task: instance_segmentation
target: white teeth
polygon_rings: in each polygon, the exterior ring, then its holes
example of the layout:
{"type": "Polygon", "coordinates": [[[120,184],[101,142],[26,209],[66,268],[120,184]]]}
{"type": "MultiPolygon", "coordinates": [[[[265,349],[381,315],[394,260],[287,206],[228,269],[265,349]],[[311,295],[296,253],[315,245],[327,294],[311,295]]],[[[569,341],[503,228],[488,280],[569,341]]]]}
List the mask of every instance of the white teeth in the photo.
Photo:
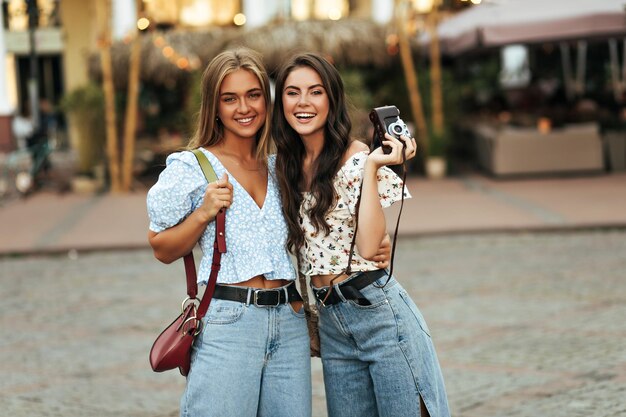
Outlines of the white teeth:
{"type": "Polygon", "coordinates": [[[243,123],[247,123],[253,120],[253,118],[252,117],[248,117],[250,118],[238,119],[238,122],[243,123]]]}
{"type": "Polygon", "coordinates": [[[294,115],[298,118],[312,118],[316,115],[313,113],[298,113],[294,115]]]}

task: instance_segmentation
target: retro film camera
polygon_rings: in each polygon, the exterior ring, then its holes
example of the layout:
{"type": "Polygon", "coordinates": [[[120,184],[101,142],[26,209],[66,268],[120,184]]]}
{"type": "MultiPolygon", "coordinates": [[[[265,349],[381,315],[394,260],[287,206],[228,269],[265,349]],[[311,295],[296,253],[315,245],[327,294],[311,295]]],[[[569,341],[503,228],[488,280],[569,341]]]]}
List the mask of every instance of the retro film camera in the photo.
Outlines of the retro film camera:
{"type": "MultiPolygon", "coordinates": [[[[412,137],[406,125],[399,116],[400,114],[396,106],[384,106],[375,108],[370,112],[369,117],[374,126],[374,131],[372,143],[372,149],[379,147],[384,139],[384,134],[387,133],[399,139],[401,135],[412,137]]],[[[391,148],[387,146],[383,146],[383,152],[387,154],[391,152],[391,148]]]]}

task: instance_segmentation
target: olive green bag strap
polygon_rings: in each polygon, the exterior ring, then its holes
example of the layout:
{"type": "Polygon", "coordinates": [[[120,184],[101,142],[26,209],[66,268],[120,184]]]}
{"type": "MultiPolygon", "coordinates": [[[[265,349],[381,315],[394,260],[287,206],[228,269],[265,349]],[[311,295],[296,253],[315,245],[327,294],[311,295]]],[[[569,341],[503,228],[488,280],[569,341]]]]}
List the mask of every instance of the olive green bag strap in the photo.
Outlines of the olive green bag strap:
{"type": "Polygon", "coordinates": [[[203,152],[199,148],[192,151],[196,157],[203,172],[206,178],[209,183],[217,181],[217,176],[212,166],[203,152]]]}

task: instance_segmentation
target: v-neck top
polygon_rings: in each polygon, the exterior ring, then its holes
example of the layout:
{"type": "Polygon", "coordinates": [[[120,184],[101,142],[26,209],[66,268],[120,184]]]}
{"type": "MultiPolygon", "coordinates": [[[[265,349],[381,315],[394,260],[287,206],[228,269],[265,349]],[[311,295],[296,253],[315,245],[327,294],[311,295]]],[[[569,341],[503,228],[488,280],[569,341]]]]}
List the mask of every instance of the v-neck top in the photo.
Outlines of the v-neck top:
{"type": "MultiPolygon", "coordinates": [[[[201,149],[209,160],[218,178],[226,172],[233,187],[233,202],[226,212],[226,230],[227,252],[221,257],[221,268],[216,282],[224,284],[240,283],[258,275],[262,275],[271,280],[278,279],[295,280],[296,273],[285,245],[287,237],[287,226],[283,216],[278,185],[275,176],[275,155],[270,156],[268,160],[268,171],[267,192],[261,209],[243,186],[229,173],[216,156],[205,149],[201,149]]],[[[149,229],[157,233],[180,223],[202,204],[206,188],[208,184],[194,155],[189,150],[170,154],[166,161],[166,167],[160,174],[157,182],[149,191],[147,197],[147,208],[150,221],[149,229]]],[[[203,254],[198,271],[198,282],[206,284],[210,274],[215,234],[215,222],[210,222],[200,238],[199,244],[203,254]]]]}
{"type": "MultiPolygon", "coordinates": [[[[306,275],[337,274],[346,269],[352,238],[354,234],[356,206],[361,186],[365,164],[369,152],[362,151],[354,154],[343,165],[333,179],[333,184],[336,194],[335,206],[327,214],[325,219],[331,230],[327,236],[322,230],[316,232],[311,220],[309,213],[314,201],[313,195],[308,192],[303,193],[303,201],[300,207],[300,222],[304,235],[304,242],[299,252],[299,256],[302,261],[300,265],[300,272],[306,275]]],[[[402,198],[402,180],[389,168],[385,166],[378,169],[377,174],[377,185],[379,200],[382,208],[386,208],[402,198]]],[[[358,249],[355,244],[352,261],[352,271],[368,271],[378,269],[376,262],[366,260],[358,253],[358,249]]],[[[410,192],[405,188],[404,198],[411,198],[410,192]]]]}

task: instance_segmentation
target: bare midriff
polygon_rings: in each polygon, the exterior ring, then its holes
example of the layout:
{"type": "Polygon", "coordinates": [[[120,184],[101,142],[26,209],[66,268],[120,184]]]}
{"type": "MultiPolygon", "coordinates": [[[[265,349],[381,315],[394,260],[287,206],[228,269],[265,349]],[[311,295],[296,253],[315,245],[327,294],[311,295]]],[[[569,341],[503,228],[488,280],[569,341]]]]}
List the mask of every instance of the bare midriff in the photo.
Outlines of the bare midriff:
{"type": "Polygon", "coordinates": [[[234,283],[227,285],[231,285],[264,289],[278,288],[279,287],[284,286],[290,283],[290,281],[281,279],[275,280],[270,280],[266,279],[263,275],[258,275],[254,277],[242,282],[234,283]]]}
{"type": "Polygon", "coordinates": [[[333,284],[337,284],[347,279],[351,275],[343,274],[323,274],[321,275],[317,275],[311,276],[311,281],[314,287],[319,288],[331,285],[330,284],[333,280],[333,284]],[[338,277],[335,279],[333,278],[338,277]]]}
{"type": "MultiPolygon", "coordinates": [[[[275,280],[270,280],[266,279],[263,275],[258,275],[250,279],[242,282],[227,284],[229,285],[255,288],[262,289],[269,289],[281,287],[289,284],[290,281],[281,279],[275,280]]],[[[299,312],[302,306],[302,302],[298,301],[295,301],[290,303],[294,311],[299,312]]]]}

